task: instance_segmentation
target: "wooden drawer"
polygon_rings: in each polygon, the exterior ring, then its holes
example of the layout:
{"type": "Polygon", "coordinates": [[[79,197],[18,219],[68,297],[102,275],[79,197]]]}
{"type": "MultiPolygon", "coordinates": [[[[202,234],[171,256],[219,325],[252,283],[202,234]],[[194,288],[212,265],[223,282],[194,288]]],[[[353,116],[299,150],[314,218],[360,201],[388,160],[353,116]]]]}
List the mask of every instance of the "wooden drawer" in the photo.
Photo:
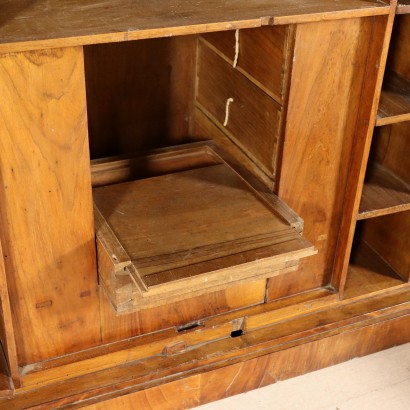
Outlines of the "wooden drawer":
{"type": "Polygon", "coordinates": [[[198,107],[227,134],[229,138],[245,152],[269,175],[273,175],[280,124],[281,108],[273,99],[205,44],[200,43],[198,53],[198,73],[197,96],[196,102],[198,107]]]}
{"type": "Polygon", "coordinates": [[[248,29],[204,34],[200,37],[225,57],[230,63],[256,83],[275,99],[279,102],[282,102],[284,91],[284,79],[287,61],[289,26],[268,26],[255,29],[248,29]]]}
{"type": "MultiPolygon", "coordinates": [[[[150,164],[152,177],[94,188],[95,217],[100,280],[117,312],[130,312],[141,308],[157,306],[227,288],[234,285],[282,274],[296,269],[299,259],[316,253],[314,247],[301,236],[302,222],[291,210],[274,195],[265,191],[254,180],[252,186],[246,180],[251,177],[239,168],[213,145],[195,143],[193,147],[185,147],[136,159],[136,164],[150,164]]],[[[124,170],[118,161],[98,164],[105,169],[106,182],[116,182],[116,176],[124,170]]],[[[94,168],[93,176],[94,182],[102,178],[94,168]]]]}

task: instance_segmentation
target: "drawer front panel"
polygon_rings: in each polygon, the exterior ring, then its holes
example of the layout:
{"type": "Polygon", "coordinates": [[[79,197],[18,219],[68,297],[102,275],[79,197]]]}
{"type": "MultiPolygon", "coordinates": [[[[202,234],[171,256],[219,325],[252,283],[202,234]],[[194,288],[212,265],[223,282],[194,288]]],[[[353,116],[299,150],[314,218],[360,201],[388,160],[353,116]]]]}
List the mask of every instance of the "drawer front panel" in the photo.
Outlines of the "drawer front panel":
{"type": "Polygon", "coordinates": [[[221,128],[225,130],[229,137],[257,162],[268,175],[274,175],[273,163],[275,156],[278,137],[281,112],[280,107],[275,101],[212,50],[204,44],[199,44],[197,99],[197,105],[221,128]]]}
{"type": "Polygon", "coordinates": [[[202,38],[214,47],[234,64],[235,59],[237,63],[235,67],[242,70],[263,87],[280,103],[283,97],[283,91],[284,77],[286,65],[287,45],[289,26],[269,26],[255,29],[249,29],[239,30],[238,34],[234,31],[230,31],[204,34],[202,38]]]}

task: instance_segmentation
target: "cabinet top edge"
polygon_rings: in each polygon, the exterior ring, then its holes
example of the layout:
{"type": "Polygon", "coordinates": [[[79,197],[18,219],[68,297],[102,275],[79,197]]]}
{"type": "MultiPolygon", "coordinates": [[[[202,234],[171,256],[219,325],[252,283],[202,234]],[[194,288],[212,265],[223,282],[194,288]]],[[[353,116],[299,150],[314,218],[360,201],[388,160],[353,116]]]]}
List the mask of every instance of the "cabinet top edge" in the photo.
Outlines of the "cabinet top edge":
{"type": "Polygon", "coordinates": [[[251,0],[174,0],[170,1],[156,0],[142,0],[136,1],[116,0],[114,7],[112,0],[90,0],[86,2],[82,0],[0,0],[0,53],[8,53],[53,48],[76,46],[193,34],[209,32],[258,27],[265,25],[302,23],[326,20],[363,17],[389,14],[390,5],[382,2],[371,0],[251,0]]]}

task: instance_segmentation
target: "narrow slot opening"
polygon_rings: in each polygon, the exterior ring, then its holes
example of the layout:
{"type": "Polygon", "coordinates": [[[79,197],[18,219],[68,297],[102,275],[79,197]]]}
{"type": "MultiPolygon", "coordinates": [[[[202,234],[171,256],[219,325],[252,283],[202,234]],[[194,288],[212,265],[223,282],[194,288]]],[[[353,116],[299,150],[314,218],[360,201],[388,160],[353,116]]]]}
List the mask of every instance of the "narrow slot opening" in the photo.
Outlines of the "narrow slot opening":
{"type": "Polygon", "coordinates": [[[194,329],[199,327],[203,327],[203,324],[199,321],[194,321],[196,322],[191,322],[178,327],[177,326],[177,331],[180,332],[182,332],[194,329]]]}
{"type": "Polygon", "coordinates": [[[239,330],[235,330],[231,332],[231,337],[233,338],[238,337],[243,335],[243,330],[241,329],[237,329],[239,330]]]}

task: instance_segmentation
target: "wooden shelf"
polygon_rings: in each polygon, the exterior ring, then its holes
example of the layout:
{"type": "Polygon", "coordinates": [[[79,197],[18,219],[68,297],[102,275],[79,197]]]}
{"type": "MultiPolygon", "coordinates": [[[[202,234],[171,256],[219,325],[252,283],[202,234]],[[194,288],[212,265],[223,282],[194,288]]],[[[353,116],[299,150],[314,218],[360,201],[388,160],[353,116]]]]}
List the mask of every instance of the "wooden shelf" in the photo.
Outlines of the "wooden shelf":
{"type": "Polygon", "coordinates": [[[245,0],[237,0],[226,2],[218,0],[197,1],[185,0],[142,0],[138,1],[118,0],[114,3],[97,0],[90,0],[85,3],[81,0],[73,0],[68,2],[61,0],[39,0],[34,2],[30,0],[11,1],[7,0],[0,0],[0,53],[49,48],[133,40],[140,39],[240,28],[249,28],[272,24],[284,24],[340,18],[357,17],[389,14],[389,6],[381,2],[366,0],[318,0],[304,1],[284,0],[280,1],[262,0],[252,3],[245,0]]]}
{"type": "Polygon", "coordinates": [[[376,252],[363,241],[357,241],[356,246],[352,254],[352,259],[350,263],[348,273],[345,291],[345,298],[351,298],[371,293],[376,292],[406,283],[376,252]]]}
{"type": "Polygon", "coordinates": [[[357,219],[360,220],[403,211],[410,210],[410,186],[403,181],[384,167],[375,163],[369,167],[363,189],[359,212],[357,219]]]}
{"type": "Polygon", "coordinates": [[[381,126],[405,121],[410,120],[410,81],[391,72],[386,77],[384,82],[379,104],[379,108],[376,122],[376,126],[381,126]]]}
{"type": "Polygon", "coordinates": [[[396,14],[409,14],[410,12],[410,0],[400,0],[400,2],[398,2],[397,7],[396,14]]]}
{"type": "Polygon", "coordinates": [[[175,165],[186,153],[177,149],[163,157],[163,168],[169,163],[172,171],[163,175],[117,184],[95,188],[93,192],[95,207],[96,230],[100,280],[118,313],[156,306],[186,298],[227,288],[235,284],[282,274],[296,269],[299,259],[316,253],[314,247],[300,235],[300,229],[293,226],[293,217],[288,221],[287,214],[292,214],[284,203],[274,195],[261,192],[250,185],[213,149],[206,145],[191,150],[192,169],[176,170],[175,165]],[[200,162],[195,165],[195,152],[200,162]],[[208,155],[208,163],[203,161],[208,155]]]}

